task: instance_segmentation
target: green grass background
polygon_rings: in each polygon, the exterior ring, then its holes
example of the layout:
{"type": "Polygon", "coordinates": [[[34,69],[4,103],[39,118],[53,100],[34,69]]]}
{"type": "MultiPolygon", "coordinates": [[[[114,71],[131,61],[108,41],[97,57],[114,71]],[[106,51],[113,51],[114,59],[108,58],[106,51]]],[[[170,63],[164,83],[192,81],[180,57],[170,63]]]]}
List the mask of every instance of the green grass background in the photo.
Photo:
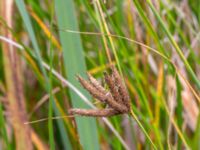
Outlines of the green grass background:
{"type": "MultiPolygon", "coordinates": [[[[195,129],[191,130],[190,126],[193,122],[188,121],[183,115],[191,115],[192,108],[187,109],[182,95],[185,89],[188,95],[192,95],[193,106],[199,111],[200,69],[199,65],[200,61],[199,45],[200,39],[200,2],[197,0],[182,0],[170,1],[160,0],[154,1],[149,0],[145,1],[141,0],[121,0],[109,1],[97,0],[93,1],[85,0],[57,0],[53,1],[25,0],[15,0],[16,8],[16,12],[13,18],[15,21],[15,28],[11,29],[18,43],[24,45],[24,49],[31,59],[27,59],[21,52],[21,58],[26,65],[24,66],[25,94],[28,115],[41,98],[46,94],[50,95],[49,101],[40,106],[30,117],[28,121],[37,120],[44,117],[49,118],[47,122],[39,122],[34,124],[30,124],[42,141],[52,149],[64,149],[68,150],[75,149],[93,150],[106,149],[177,149],[181,150],[184,147],[192,149],[200,149],[200,115],[193,115],[191,119],[196,120],[195,129]],[[80,75],[86,78],[86,72],[90,72],[95,77],[100,80],[103,78],[103,72],[109,68],[109,60],[106,50],[111,54],[111,60],[116,66],[123,77],[129,91],[131,99],[132,109],[138,120],[131,115],[115,116],[108,119],[120,137],[116,136],[104,122],[101,118],[76,117],[52,120],[51,116],[58,116],[67,115],[67,110],[73,107],[78,108],[90,108],[76,92],[69,88],[64,87],[61,81],[52,73],[52,69],[54,69],[74,86],[86,97],[94,104],[95,100],[80,86],[76,79],[76,75],[80,75]],[[173,78],[176,87],[174,91],[168,86],[169,76],[173,78]],[[169,104],[170,100],[175,101],[176,105],[173,110],[174,114],[170,117],[171,110],[169,104]],[[50,67],[50,71],[45,70],[43,63],[46,62],[50,67]],[[60,89],[59,93],[53,94],[53,90],[58,86],[60,89]],[[175,92],[175,98],[170,97],[170,92],[175,92]],[[28,42],[24,43],[23,36],[26,36],[28,42]],[[146,134],[156,146],[153,147],[146,134]],[[38,17],[41,22],[35,19],[32,14],[38,17]],[[29,72],[31,79],[26,79],[29,72]],[[187,84],[182,83],[187,80],[187,84]],[[47,32],[51,33],[49,37],[47,32]],[[35,68],[32,62],[36,64],[35,68]]],[[[5,149],[11,149],[10,145],[14,143],[18,139],[9,138],[5,126],[6,124],[3,112],[5,108],[0,104],[0,124],[1,130],[0,137],[5,149]]],[[[4,79],[1,74],[0,81],[4,85],[4,79]]],[[[103,106],[96,104],[97,108],[103,106]]]]}

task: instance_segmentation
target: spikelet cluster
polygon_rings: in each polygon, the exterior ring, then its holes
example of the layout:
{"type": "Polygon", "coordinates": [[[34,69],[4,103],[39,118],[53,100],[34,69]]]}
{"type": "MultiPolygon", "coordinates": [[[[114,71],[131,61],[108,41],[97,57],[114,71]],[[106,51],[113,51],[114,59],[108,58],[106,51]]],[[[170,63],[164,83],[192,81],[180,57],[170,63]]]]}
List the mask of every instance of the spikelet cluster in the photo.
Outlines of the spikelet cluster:
{"type": "Polygon", "coordinates": [[[109,74],[105,72],[104,75],[105,81],[109,88],[109,90],[106,90],[94,77],[89,74],[88,73],[88,77],[89,81],[86,80],[79,76],[78,75],[78,79],[80,83],[92,96],[98,100],[103,103],[105,103],[109,106],[104,109],[80,109],[76,108],[72,109],[69,110],[69,113],[74,115],[74,114],[83,116],[102,117],[108,117],[116,115],[123,114],[130,112],[130,98],[128,92],[124,83],[116,68],[113,65],[111,68],[111,72],[110,76],[109,74]]]}

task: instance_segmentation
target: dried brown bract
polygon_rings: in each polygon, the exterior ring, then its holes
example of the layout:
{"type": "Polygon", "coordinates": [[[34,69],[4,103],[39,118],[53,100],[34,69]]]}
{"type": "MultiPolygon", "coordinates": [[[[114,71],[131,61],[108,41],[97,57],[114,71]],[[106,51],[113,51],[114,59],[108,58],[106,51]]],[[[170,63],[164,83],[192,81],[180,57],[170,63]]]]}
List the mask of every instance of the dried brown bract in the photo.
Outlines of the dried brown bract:
{"type": "Polygon", "coordinates": [[[92,96],[98,100],[103,103],[105,103],[109,106],[104,109],[80,109],[76,108],[74,109],[70,109],[69,112],[71,114],[75,114],[84,116],[103,117],[107,117],[116,115],[121,114],[129,113],[130,111],[130,100],[128,92],[124,83],[116,68],[112,65],[111,70],[112,72],[110,76],[107,72],[104,73],[105,81],[109,88],[109,91],[104,88],[96,79],[89,74],[88,75],[89,81],[86,80],[79,76],[78,75],[78,79],[81,84],[92,96]]]}

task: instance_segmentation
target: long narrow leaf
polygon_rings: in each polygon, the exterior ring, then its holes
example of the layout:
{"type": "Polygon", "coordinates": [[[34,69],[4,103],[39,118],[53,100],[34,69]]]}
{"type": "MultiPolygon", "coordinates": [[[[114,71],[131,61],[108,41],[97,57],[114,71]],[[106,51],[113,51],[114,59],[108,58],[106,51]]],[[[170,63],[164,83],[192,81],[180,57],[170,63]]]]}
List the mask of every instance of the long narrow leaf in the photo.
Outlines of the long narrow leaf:
{"type": "MultiPolygon", "coordinates": [[[[35,35],[31,22],[30,18],[27,11],[25,7],[25,4],[23,0],[18,0],[14,1],[16,2],[18,9],[21,15],[24,22],[26,28],[28,32],[32,43],[34,48],[36,57],[41,70],[46,80],[46,83],[44,83],[45,87],[44,85],[46,91],[49,92],[49,84],[48,77],[44,68],[42,65],[42,58],[40,52],[40,51],[35,35]]],[[[60,132],[63,145],[65,148],[66,149],[71,149],[71,145],[70,145],[68,136],[67,135],[66,131],[64,127],[64,124],[62,120],[57,120],[58,127],[60,132]]],[[[53,105],[53,109],[55,113],[57,116],[60,115],[60,114],[54,103],[53,105]]]]}
{"type": "Polygon", "coordinates": [[[155,8],[152,4],[150,0],[147,1],[149,6],[154,14],[158,20],[158,22],[162,25],[160,26],[164,29],[163,30],[166,34],[171,43],[175,49],[176,51],[179,55],[185,65],[185,66],[187,69],[187,70],[190,74],[193,80],[196,84],[198,89],[200,89],[200,82],[194,72],[189,63],[185,57],[183,53],[178,45],[174,39],[172,35],[166,26],[164,22],[158,13],[155,8]]]}
{"type": "MultiPolygon", "coordinates": [[[[74,85],[80,89],[85,94],[84,92],[76,80],[76,75],[79,74],[84,77],[86,71],[86,67],[84,58],[82,45],[81,43],[80,36],[77,34],[72,34],[65,32],[60,31],[60,36],[61,44],[63,49],[64,59],[65,70],[69,81],[74,85]]],[[[77,117],[76,119],[80,141],[82,145],[85,150],[92,149],[98,150],[99,148],[97,129],[95,119],[91,118],[85,118],[77,117]]],[[[55,4],[58,23],[58,27],[61,29],[65,29],[78,30],[78,27],[75,12],[74,4],[72,0],[58,0],[60,1],[55,0],[55,4]]],[[[72,103],[74,107],[88,107],[85,103],[81,101],[79,97],[74,93],[70,90],[70,94],[72,101],[72,103]]]]}

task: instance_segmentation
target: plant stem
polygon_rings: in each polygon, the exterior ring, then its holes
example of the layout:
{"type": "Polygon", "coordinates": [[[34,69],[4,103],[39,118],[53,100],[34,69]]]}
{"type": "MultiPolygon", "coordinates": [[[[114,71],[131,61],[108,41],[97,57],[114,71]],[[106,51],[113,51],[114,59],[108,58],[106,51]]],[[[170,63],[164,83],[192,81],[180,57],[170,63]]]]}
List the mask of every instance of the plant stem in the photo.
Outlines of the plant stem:
{"type": "MultiPolygon", "coordinates": [[[[30,134],[30,126],[23,123],[27,121],[27,114],[25,104],[25,100],[23,86],[23,78],[22,74],[23,72],[21,66],[21,61],[19,56],[14,46],[11,45],[7,43],[2,43],[2,52],[3,64],[5,80],[6,90],[6,101],[8,104],[6,111],[10,114],[10,118],[11,124],[13,128],[13,133],[15,137],[16,150],[32,150],[33,146],[30,134]]],[[[9,28],[13,28],[13,17],[14,1],[12,0],[9,0],[5,1],[0,1],[0,13],[3,18],[6,22],[9,28]]],[[[9,30],[8,28],[1,28],[0,32],[4,36],[8,38],[13,39],[13,35],[12,34],[9,30]]],[[[8,146],[7,149],[9,149],[8,146]]]]}
{"type": "Polygon", "coordinates": [[[135,120],[145,135],[150,142],[152,144],[153,148],[157,150],[157,148],[155,144],[153,142],[145,129],[141,123],[136,115],[133,111],[132,108],[130,112],[131,117],[135,120]]]}

